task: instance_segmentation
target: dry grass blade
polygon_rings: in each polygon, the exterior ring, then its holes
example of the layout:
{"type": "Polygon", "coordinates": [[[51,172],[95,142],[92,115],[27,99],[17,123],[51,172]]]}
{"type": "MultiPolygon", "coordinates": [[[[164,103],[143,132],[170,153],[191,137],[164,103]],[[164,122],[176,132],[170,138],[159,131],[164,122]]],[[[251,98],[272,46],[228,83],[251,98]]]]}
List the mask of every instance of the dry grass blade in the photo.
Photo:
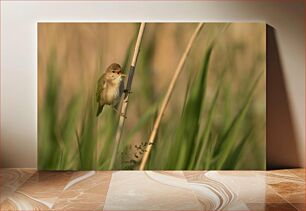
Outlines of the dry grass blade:
{"type": "Polygon", "coordinates": [[[130,67],[128,79],[126,87],[126,91],[124,97],[123,103],[121,109],[121,115],[119,121],[119,122],[116,133],[114,147],[110,164],[109,169],[109,171],[113,169],[116,158],[117,153],[121,137],[122,132],[124,127],[125,118],[127,110],[128,104],[129,95],[131,88],[133,78],[136,65],[142,39],[145,27],[145,23],[141,23],[137,38],[131,65],[130,67]]]}
{"type": "Polygon", "coordinates": [[[139,170],[144,170],[145,167],[150,153],[157,133],[161,120],[169,101],[173,91],[175,84],[180,73],[190,52],[190,51],[195,39],[204,25],[204,23],[199,23],[197,27],[189,41],[187,46],[183,54],[175,71],[169,86],[167,92],[163,101],[157,117],[154,123],[154,125],[151,133],[149,139],[148,144],[143,156],[139,170]]]}

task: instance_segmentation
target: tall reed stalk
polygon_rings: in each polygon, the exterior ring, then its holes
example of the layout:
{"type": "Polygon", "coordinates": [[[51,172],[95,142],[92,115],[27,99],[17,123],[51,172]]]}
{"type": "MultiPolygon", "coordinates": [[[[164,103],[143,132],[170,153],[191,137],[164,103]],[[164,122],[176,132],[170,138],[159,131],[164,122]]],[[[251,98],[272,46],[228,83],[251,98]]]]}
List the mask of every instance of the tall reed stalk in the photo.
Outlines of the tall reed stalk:
{"type": "Polygon", "coordinates": [[[111,160],[109,168],[109,170],[112,170],[114,166],[119,145],[124,126],[126,115],[128,105],[128,101],[132,83],[133,78],[135,70],[141,43],[145,27],[145,23],[141,23],[137,38],[131,65],[130,67],[128,79],[126,87],[125,92],[123,103],[121,109],[119,122],[116,133],[114,146],[111,160]]]}
{"type": "Polygon", "coordinates": [[[142,159],[139,170],[144,170],[154,143],[155,138],[162,118],[169,101],[174,89],[174,87],[184,65],[189,54],[196,37],[198,36],[204,24],[205,23],[199,23],[196,29],[191,37],[185,50],[174,73],[166,94],[159,111],[152,130],[150,135],[148,143],[142,159]]]}

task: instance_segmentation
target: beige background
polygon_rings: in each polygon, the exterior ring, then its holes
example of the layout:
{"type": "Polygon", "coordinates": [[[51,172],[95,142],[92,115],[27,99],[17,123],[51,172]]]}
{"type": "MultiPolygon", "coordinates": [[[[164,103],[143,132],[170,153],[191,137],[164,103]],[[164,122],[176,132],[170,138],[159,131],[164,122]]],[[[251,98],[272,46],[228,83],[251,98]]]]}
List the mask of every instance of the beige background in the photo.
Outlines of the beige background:
{"type": "Polygon", "coordinates": [[[36,167],[37,135],[37,41],[37,21],[59,22],[82,21],[86,22],[135,21],[176,21],[180,22],[189,21],[198,21],[223,22],[238,21],[247,22],[264,21],[275,29],[275,36],[284,77],[285,89],[279,91],[288,93],[289,111],[292,118],[293,130],[295,139],[273,139],[267,140],[273,153],[268,154],[268,161],[277,166],[299,166],[304,165],[305,103],[304,99],[305,93],[305,61],[304,2],[281,1],[281,3],[265,2],[244,2],[240,1],[232,2],[202,2],[198,1],[192,2],[173,1],[167,2],[100,2],[96,1],[90,2],[29,1],[25,2],[19,1],[6,1],[1,3],[1,159],[3,167],[36,167]],[[288,155],[287,149],[294,147],[288,155]],[[295,152],[298,156],[298,160],[294,159],[295,152]]]}

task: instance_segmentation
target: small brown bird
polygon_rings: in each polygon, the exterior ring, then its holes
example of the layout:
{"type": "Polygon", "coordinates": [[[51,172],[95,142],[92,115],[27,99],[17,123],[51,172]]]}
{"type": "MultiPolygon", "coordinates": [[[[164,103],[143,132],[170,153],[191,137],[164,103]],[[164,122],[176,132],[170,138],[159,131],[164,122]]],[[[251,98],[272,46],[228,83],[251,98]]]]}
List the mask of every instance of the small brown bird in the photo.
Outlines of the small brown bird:
{"type": "Polygon", "coordinates": [[[97,116],[102,112],[104,105],[111,105],[116,112],[118,112],[118,108],[120,101],[120,99],[124,91],[124,84],[123,77],[127,76],[122,73],[122,71],[121,66],[116,63],[112,63],[106,70],[104,74],[100,77],[98,81],[96,94],[96,98],[98,105],[98,107],[96,115],[97,116]]]}

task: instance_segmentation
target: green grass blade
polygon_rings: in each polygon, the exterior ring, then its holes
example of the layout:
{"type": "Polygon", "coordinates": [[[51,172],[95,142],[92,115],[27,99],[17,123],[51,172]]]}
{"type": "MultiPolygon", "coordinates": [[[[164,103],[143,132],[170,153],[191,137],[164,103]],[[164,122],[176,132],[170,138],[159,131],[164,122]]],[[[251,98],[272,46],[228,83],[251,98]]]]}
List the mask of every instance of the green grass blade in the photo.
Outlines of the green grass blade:
{"type": "Polygon", "coordinates": [[[236,115],[229,127],[225,133],[221,138],[221,144],[219,148],[215,153],[219,155],[218,160],[217,169],[222,169],[228,157],[236,142],[235,139],[235,134],[239,125],[240,125],[243,118],[246,114],[248,108],[252,99],[254,91],[262,74],[260,74],[255,81],[252,86],[247,96],[245,101],[242,106],[240,110],[236,115]]]}
{"type": "Polygon", "coordinates": [[[252,130],[249,130],[235,148],[230,154],[229,158],[226,161],[224,165],[226,169],[236,169],[237,164],[239,163],[239,159],[241,159],[241,156],[243,152],[244,147],[245,147],[248,142],[247,142],[252,134],[252,130]]]}
{"type": "Polygon", "coordinates": [[[184,111],[178,127],[176,139],[179,143],[180,147],[179,148],[179,155],[181,156],[176,157],[177,161],[175,168],[179,169],[186,169],[189,163],[192,158],[191,156],[193,153],[196,142],[197,134],[199,130],[200,118],[201,112],[203,108],[203,104],[205,95],[207,75],[208,71],[209,63],[213,47],[214,46],[210,46],[205,54],[204,59],[203,65],[196,78],[196,79],[192,85],[189,93],[184,111]]]}
{"type": "MultiPolygon", "coordinates": [[[[204,155],[209,141],[208,140],[209,135],[211,132],[211,127],[213,118],[216,108],[216,103],[220,92],[221,86],[223,80],[221,80],[221,82],[217,90],[215,95],[211,106],[207,116],[207,120],[206,125],[200,140],[202,143],[195,149],[200,149],[198,156],[197,155],[195,166],[190,166],[190,169],[199,169],[201,165],[203,162],[204,155]]],[[[204,162],[208,162],[210,161],[206,161],[204,162]]]]}
{"type": "Polygon", "coordinates": [[[82,163],[83,170],[87,170],[96,169],[97,161],[97,123],[96,112],[95,114],[96,109],[94,95],[92,95],[89,99],[85,108],[85,120],[86,121],[82,122],[81,129],[83,132],[80,136],[80,150],[82,155],[81,157],[83,158],[82,163]]]}
{"type": "Polygon", "coordinates": [[[56,52],[52,51],[51,55],[48,61],[47,68],[47,73],[46,92],[43,104],[42,109],[39,113],[39,124],[40,126],[38,132],[39,137],[38,146],[38,169],[48,169],[53,170],[58,169],[59,165],[62,148],[62,142],[58,139],[56,127],[55,127],[58,123],[57,113],[59,104],[58,101],[59,96],[58,95],[61,84],[60,78],[57,74],[58,70],[56,58],[56,52]]]}

